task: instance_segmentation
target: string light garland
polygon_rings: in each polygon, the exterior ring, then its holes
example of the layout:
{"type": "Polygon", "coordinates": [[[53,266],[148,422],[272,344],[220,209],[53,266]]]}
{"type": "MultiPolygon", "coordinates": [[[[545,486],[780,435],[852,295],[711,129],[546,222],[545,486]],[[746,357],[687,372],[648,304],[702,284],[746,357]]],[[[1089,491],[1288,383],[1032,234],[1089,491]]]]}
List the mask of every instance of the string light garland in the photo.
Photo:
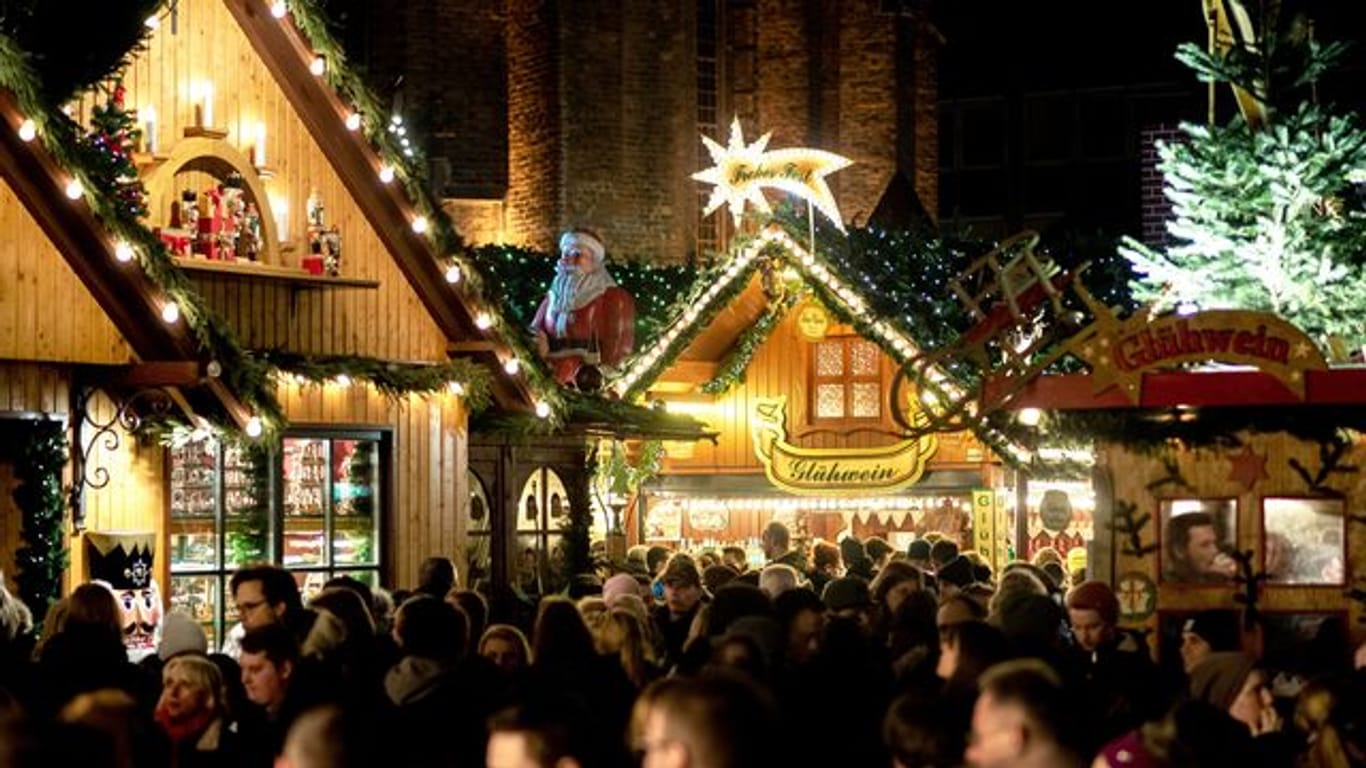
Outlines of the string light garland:
{"type": "Polygon", "coordinates": [[[313,356],[273,351],[262,354],[262,360],[272,367],[276,383],[306,386],[349,386],[361,383],[374,387],[382,396],[397,400],[413,395],[426,396],[449,394],[461,396],[471,411],[478,411],[488,406],[490,395],[490,375],[484,367],[464,359],[455,359],[437,364],[398,363],[368,357],[343,355],[313,356]]]}

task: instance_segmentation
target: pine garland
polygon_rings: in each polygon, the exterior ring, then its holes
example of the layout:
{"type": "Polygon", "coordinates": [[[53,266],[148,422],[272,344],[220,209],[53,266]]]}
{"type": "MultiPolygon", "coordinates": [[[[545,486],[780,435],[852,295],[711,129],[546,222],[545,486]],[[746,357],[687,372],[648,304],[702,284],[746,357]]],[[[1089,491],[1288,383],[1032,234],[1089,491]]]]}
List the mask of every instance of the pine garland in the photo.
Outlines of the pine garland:
{"type": "Polygon", "coordinates": [[[477,412],[488,406],[490,398],[489,373],[484,367],[463,359],[456,359],[440,364],[405,364],[358,356],[309,356],[279,351],[261,353],[261,358],[275,369],[319,385],[334,381],[342,376],[370,383],[386,397],[397,400],[412,394],[431,395],[447,391],[450,384],[459,384],[463,391],[462,396],[471,412],[477,412]]]}
{"type": "Polygon", "coordinates": [[[20,445],[14,469],[20,483],[12,493],[22,518],[20,535],[24,543],[16,552],[17,582],[22,599],[33,613],[35,624],[41,623],[49,607],[60,597],[62,576],[67,566],[68,557],[63,530],[66,501],[63,491],[62,473],[67,459],[67,441],[63,426],[57,422],[42,421],[24,425],[19,441],[20,445]]]}

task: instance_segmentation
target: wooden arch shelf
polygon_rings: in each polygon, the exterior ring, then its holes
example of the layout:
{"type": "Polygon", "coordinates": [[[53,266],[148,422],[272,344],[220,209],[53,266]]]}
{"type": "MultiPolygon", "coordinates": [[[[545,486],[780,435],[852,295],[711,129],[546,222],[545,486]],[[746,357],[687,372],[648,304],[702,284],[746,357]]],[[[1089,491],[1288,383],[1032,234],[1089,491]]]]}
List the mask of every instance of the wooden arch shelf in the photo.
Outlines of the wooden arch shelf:
{"type": "Polygon", "coordinates": [[[376,289],[381,285],[377,280],[358,278],[332,277],[312,274],[302,269],[259,263],[240,263],[228,261],[214,261],[202,259],[175,258],[177,265],[188,272],[209,274],[269,282],[282,283],[299,290],[342,289],[376,289]]]}
{"type": "Polygon", "coordinates": [[[176,176],[183,171],[199,171],[223,180],[235,172],[241,177],[246,197],[255,204],[260,216],[262,231],[262,263],[279,266],[282,262],[277,228],[263,180],[257,170],[243,153],[224,139],[210,136],[194,136],[178,140],[167,157],[157,157],[143,168],[142,176],[148,195],[148,210],[161,212],[169,211],[172,203],[177,200],[176,176]]]}

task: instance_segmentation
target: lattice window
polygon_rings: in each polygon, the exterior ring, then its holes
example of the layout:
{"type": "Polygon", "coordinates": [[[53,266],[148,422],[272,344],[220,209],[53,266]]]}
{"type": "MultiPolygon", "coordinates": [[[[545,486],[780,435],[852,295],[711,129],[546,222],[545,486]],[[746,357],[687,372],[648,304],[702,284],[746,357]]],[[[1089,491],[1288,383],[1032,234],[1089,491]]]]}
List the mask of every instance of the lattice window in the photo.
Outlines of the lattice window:
{"type": "Polygon", "coordinates": [[[880,419],[882,415],[883,385],[881,373],[881,351],[876,345],[857,336],[830,338],[815,344],[812,359],[812,418],[816,421],[825,420],[880,419]]]}

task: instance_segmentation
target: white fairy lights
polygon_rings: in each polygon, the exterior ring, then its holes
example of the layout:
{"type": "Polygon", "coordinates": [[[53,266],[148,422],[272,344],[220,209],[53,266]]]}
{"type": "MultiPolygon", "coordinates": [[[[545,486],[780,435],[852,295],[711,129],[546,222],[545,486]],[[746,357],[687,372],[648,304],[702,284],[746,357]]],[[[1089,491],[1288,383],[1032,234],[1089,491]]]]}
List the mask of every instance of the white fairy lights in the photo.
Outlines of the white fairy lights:
{"type": "Polygon", "coordinates": [[[129,263],[134,257],[134,252],[132,246],[126,241],[121,240],[115,244],[114,256],[116,260],[121,263],[129,263]]]}
{"type": "Polygon", "coordinates": [[[17,131],[19,138],[24,142],[30,142],[36,137],[37,133],[36,123],[31,119],[24,119],[20,124],[17,131]]]}
{"type": "Polygon", "coordinates": [[[161,310],[161,316],[163,321],[169,325],[175,324],[179,320],[181,313],[178,304],[173,301],[165,303],[161,310]]]}
{"type": "Polygon", "coordinates": [[[66,197],[73,201],[78,200],[83,196],[84,192],[83,184],[77,179],[72,179],[67,184],[64,190],[66,197]]]}

